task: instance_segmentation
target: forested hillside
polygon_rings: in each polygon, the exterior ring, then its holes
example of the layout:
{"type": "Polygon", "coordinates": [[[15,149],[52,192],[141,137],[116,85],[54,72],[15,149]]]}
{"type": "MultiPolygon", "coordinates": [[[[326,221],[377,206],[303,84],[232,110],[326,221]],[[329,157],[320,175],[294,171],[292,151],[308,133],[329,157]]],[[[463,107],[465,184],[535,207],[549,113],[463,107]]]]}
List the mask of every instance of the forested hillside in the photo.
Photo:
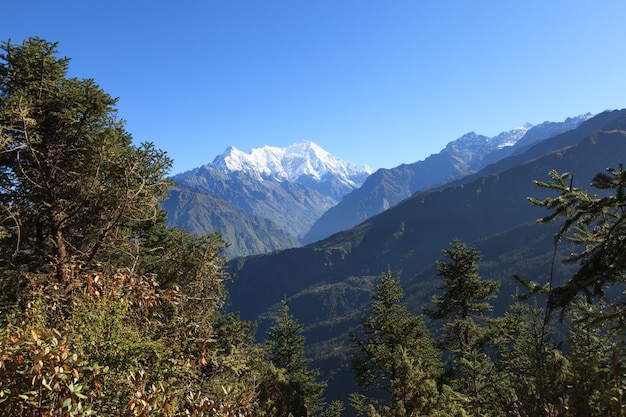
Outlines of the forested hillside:
{"type": "Polygon", "coordinates": [[[614,161],[625,155],[626,131],[598,131],[575,144],[475,182],[420,195],[364,224],[314,246],[278,255],[239,260],[239,267],[262,264],[254,280],[249,273],[231,285],[223,256],[224,241],[217,235],[195,237],[189,231],[167,227],[162,205],[170,185],[167,176],[172,160],[150,143],[135,145],[116,109],[116,101],[91,80],[68,78],[69,58],[58,57],[57,44],[33,37],[20,44],[2,43],[0,58],[0,376],[0,415],[11,416],[316,416],[535,416],[626,415],[623,394],[626,382],[624,334],[626,263],[625,195],[626,171],[614,161]],[[482,276],[481,270],[496,271],[494,255],[484,258],[480,249],[464,240],[509,256],[520,246],[528,250],[510,268],[567,249],[570,268],[551,273],[549,260],[541,277],[520,274],[518,297],[502,300],[502,277],[482,276]],[[230,287],[236,307],[249,290],[272,305],[250,304],[241,314],[276,313],[255,340],[255,324],[226,309],[230,287]],[[309,338],[338,324],[321,321],[327,313],[351,314],[351,328],[335,332],[336,339],[309,338]],[[520,199],[542,217],[544,235],[529,231],[519,217],[524,212],[520,199]],[[409,268],[418,252],[423,259],[433,258],[436,278],[417,282],[425,265],[409,268]],[[308,354],[314,350],[341,371],[336,376],[313,366],[308,354]],[[348,393],[335,401],[328,388],[341,377],[348,393]],[[583,159],[585,164],[575,176],[562,171],[570,162],[583,159]],[[527,189],[518,185],[527,174],[541,180],[527,189]],[[588,175],[600,162],[613,164],[613,168],[588,175]],[[547,234],[547,248],[532,251],[547,234]],[[416,240],[417,232],[430,241],[416,240]],[[493,308],[499,301],[508,307],[493,308]]]}
{"type": "Polygon", "coordinates": [[[552,169],[573,174],[573,184],[585,188],[593,176],[611,166],[617,167],[626,153],[626,134],[623,129],[626,112],[622,110],[603,113],[584,123],[576,130],[554,137],[529,148],[525,154],[502,160],[501,171],[492,165],[484,176],[476,175],[467,181],[419,194],[357,226],[306,247],[232,261],[231,268],[239,279],[229,287],[233,306],[246,319],[256,319],[262,332],[271,320],[276,303],[286,295],[291,301],[293,314],[305,324],[309,352],[315,364],[335,378],[329,382],[329,391],[344,399],[351,390],[350,348],[349,334],[357,330],[360,315],[368,308],[368,284],[389,268],[396,271],[407,293],[407,305],[413,313],[419,314],[439,288],[435,262],[450,242],[457,238],[478,248],[483,255],[485,277],[502,282],[501,295],[494,303],[498,313],[504,313],[520,286],[512,277],[517,274],[542,284],[547,283],[552,270],[557,283],[565,281],[575,265],[560,263],[573,248],[561,246],[552,269],[554,225],[538,225],[535,221],[546,213],[528,202],[528,197],[543,198],[550,196],[549,190],[534,185],[532,180],[547,180],[552,169]]]}

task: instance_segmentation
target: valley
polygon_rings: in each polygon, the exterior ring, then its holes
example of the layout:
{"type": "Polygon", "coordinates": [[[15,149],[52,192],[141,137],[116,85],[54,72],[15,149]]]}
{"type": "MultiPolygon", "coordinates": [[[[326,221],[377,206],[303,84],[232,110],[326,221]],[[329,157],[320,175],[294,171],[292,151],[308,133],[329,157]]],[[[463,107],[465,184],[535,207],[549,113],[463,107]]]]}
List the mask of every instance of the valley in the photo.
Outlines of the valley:
{"type": "MultiPolygon", "coordinates": [[[[488,278],[502,282],[502,289],[496,304],[498,312],[503,312],[510,303],[515,292],[522,290],[512,277],[518,275],[540,282],[547,282],[551,267],[554,227],[535,223],[546,213],[528,202],[528,197],[545,198],[550,191],[536,186],[534,180],[546,181],[550,170],[575,173],[575,182],[586,186],[595,174],[620,163],[626,154],[626,110],[604,113],[588,120],[575,129],[536,143],[519,154],[511,155],[473,175],[436,189],[417,193],[398,204],[358,225],[307,246],[232,260],[231,270],[238,278],[229,288],[233,311],[238,311],[244,319],[257,321],[259,339],[271,323],[281,299],[287,297],[295,317],[304,324],[308,353],[329,380],[329,391],[337,398],[344,398],[355,389],[350,376],[350,334],[356,330],[361,314],[367,310],[372,283],[389,268],[397,273],[407,294],[407,302],[411,310],[418,315],[441,286],[434,265],[450,242],[457,238],[477,247],[483,256],[481,272],[488,278]]],[[[572,268],[556,262],[555,278],[560,282],[565,281],[572,268]]],[[[564,250],[559,259],[563,259],[568,253],[564,250]]]]}

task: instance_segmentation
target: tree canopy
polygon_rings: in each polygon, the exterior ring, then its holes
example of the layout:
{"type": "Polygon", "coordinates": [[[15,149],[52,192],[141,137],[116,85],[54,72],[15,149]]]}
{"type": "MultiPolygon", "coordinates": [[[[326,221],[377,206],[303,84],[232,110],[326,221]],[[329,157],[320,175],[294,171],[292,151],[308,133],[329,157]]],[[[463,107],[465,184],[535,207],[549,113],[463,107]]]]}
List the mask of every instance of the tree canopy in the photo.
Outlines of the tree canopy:
{"type": "Polygon", "coordinates": [[[194,237],[189,232],[167,228],[160,205],[168,189],[169,157],[149,143],[135,145],[115,109],[116,102],[93,81],[67,78],[69,59],[57,57],[57,44],[33,37],[20,44],[3,43],[0,58],[0,296],[0,402],[4,415],[78,416],[89,415],[206,415],[250,412],[258,398],[254,382],[260,378],[263,361],[261,350],[251,340],[250,325],[223,311],[226,300],[223,242],[218,235],[194,237]]]}
{"type": "MultiPolygon", "coordinates": [[[[534,181],[538,186],[559,192],[558,196],[540,200],[529,198],[532,203],[551,210],[550,214],[539,220],[543,223],[562,220],[562,225],[554,237],[556,246],[563,240],[575,243],[583,248],[580,252],[572,254],[565,262],[580,264],[578,271],[565,283],[549,283],[550,309],[566,308],[574,303],[581,294],[587,302],[603,299],[607,291],[618,287],[621,292],[626,281],[626,172],[621,164],[618,168],[608,168],[606,173],[598,173],[592,180],[591,184],[600,194],[592,194],[585,189],[572,186],[574,178],[571,173],[560,174],[555,171],[550,171],[550,182],[534,181]]],[[[624,301],[611,303],[611,311],[603,314],[607,319],[623,319],[625,310],[624,301]]]]}
{"type": "Polygon", "coordinates": [[[131,249],[133,238],[140,238],[142,222],[156,221],[159,202],[164,198],[168,184],[165,177],[172,163],[165,153],[148,142],[136,147],[114,108],[117,100],[108,95],[92,79],[82,80],[67,77],[69,58],[57,58],[57,45],[38,38],[32,38],[19,45],[3,43],[0,68],[0,197],[3,269],[17,271],[38,271],[44,266],[54,270],[60,282],[68,283],[71,265],[88,264],[98,261],[118,262],[137,255],[131,249]]]}

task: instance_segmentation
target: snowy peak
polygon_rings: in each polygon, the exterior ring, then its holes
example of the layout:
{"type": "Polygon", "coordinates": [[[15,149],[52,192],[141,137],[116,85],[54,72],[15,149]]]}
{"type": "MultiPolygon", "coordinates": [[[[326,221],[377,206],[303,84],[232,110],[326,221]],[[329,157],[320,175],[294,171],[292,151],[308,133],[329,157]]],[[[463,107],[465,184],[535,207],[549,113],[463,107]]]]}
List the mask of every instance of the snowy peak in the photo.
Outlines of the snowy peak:
{"type": "Polygon", "coordinates": [[[213,162],[208,165],[225,172],[242,172],[256,174],[263,178],[271,176],[272,173],[279,173],[278,176],[283,178],[281,167],[281,160],[284,154],[284,150],[266,146],[262,148],[254,149],[248,154],[243,152],[230,145],[221,155],[217,156],[213,162]]]}
{"type": "Polygon", "coordinates": [[[474,172],[487,164],[507,156],[536,142],[575,128],[583,122],[591,118],[591,114],[585,114],[569,118],[562,122],[545,122],[535,126],[528,123],[508,131],[503,132],[493,137],[489,137],[470,132],[447,144],[446,148],[438,154],[447,158],[451,161],[457,171],[465,175],[474,172]]]}
{"type": "Polygon", "coordinates": [[[536,126],[528,123],[508,131],[503,132],[493,137],[489,137],[470,132],[455,140],[449,143],[443,151],[455,157],[464,159],[485,156],[491,152],[515,146],[518,142],[528,144],[538,140],[541,140],[568,130],[574,129],[583,122],[593,117],[589,112],[575,117],[568,117],[564,122],[544,122],[536,126]]]}
{"type": "Polygon", "coordinates": [[[526,123],[519,127],[513,129],[509,131],[503,132],[489,140],[492,145],[494,149],[501,149],[505,147],[513,146],[522,138],[523,138],[530,129],[534,127],[531,123],[526,123]]]}
{"type": "Polygon", "coordinates": [[[451,142],[448,143],[445,149],[448,153],[460,153],[475,152],[484,148],[485,148],[490,139],[486,136],[480,135],[472,131],[451,142]]]}
{"type": "Polygon", "coordinates": [[[524,125],[505,132],[503,132],[492,138],[482,135],[477,134],[474,132],[470,132],[451,142],[447,145],[445,150],[452,153],[460,153],[483,154],[498,149],[515,145],[534,125],[527,123],[524,125]]]}
{"type": "Polygon", "coordinates": [[[227,173],[238,172],[243,172],[263,180],[286,181],[296,182],[307,181],[319,182],[330,176],[338,177],[339,180],[357,186],[372,172],[371,168],[350,163],[330,154],[318,145],[309,141],[302,141],[283,148],[268,146],[253,149],[248,153],[244,153],[231,145],[209,165],[227,173]]]}

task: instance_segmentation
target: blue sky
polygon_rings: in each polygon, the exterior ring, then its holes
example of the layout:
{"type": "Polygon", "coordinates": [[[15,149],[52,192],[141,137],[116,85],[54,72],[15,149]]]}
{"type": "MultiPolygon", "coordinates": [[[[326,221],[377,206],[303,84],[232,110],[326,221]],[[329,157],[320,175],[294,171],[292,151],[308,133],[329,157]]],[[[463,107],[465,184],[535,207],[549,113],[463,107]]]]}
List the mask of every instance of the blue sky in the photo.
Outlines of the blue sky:
{"type": "Polygon", "coordinates": [[[581,1],[545,0],[450,1],[394,0],[330,0],[78,1],[22,0],[3,5],[0,40],[18,42],[33,35],[59,43],[60,55],[71,57],[70,74],[80,78],[93,78],[108,94],[119,98],[118,111],[136,142],[151,141],[174,158],[173,174],[210,162],[230,144],[244,151],[265,145],[282,146],[308,139],[343,159],[377,168],[419,161],[471,130],[489,137],[529,122],[558,121],[578,114],[626,107],[626,3],[622,0],[581,1]]]}

